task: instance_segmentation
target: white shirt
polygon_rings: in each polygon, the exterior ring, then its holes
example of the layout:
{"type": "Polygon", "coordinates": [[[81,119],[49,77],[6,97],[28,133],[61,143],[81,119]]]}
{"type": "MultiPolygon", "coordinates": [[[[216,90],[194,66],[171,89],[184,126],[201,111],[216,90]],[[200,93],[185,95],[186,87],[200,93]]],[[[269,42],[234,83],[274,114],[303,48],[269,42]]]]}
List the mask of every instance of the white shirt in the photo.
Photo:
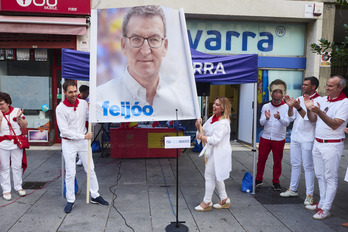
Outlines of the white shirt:
{"type": "Polygon", "coordinates": [[[158,120],[156,121],[176,120],[176,109],[178,109],[178,120],[198,118],[196,116],[194,100],[191,96],[191,87],[186,85],[184,86],[173,78],[169,77],[171,75],[160,76],[158,85],[152,106],[153,110],[153,114],[149,116],[143,114],[136,116],[132,115],[127,120],[123,115],[114,116],[102,107],[105,101],[109,101],[108,107],[115,105],[121,107],[121,102],[130,102],[130,108],[135,105],[139,106],[142,108],[150,104],[146,100],[146,89],[139,84],[129,73],[127,69],[126,69],[121,77],[116,78],[98,87],[97,88],[96,96],[97,104],[97,121],[103,122],[112,121],[120,122],[123,121],[151,121],[158,120]]]}
{"type": "Polygon", "coordinates": [[[331,102],[327,101],[327,97],[326,96],[319,99],[318,102],[320,105],[320,110],[322,110],[328,116],[333,119],[336,118],[340,119],[344,121],[336,130],[331,129],[318,115],[317,118],[315,134],[315,137],[321,139],[338,139],[345,138],[344,128],[346,127],[348,118],[348,99],[346,98],[342,100],[334,102],[331,102]]]}
{"type": "MultiPolygon", "coordinates": [[[[308,118],[307,113],[306,114],[304,118],[300,115],[298,111],[294,108],[293,110],[295,114],[291,117],[292,121],[294,118],[294,122],[291,134],[291,141],[303,142],[305,143],[314,141],[314,135],[316,122],[310,122],[308,118]]],[[[303,95],[296,99],[300,101],[300,105],[303,109],[306,113],[307,112],[306,105],[305,107],[303,95]]],[[[316,105],[316,102],[321,98],[320,96],[313,99],[314,104],[316,105]]]]}
{"type": "MultiPolygon", "coordinates": [[[[14,119],[16,117],[18,112],[21,109],[17,108],[14,108],[12,112],[8,115],[3,115],[3,117],[6,117],[9,121],[11,124],[14,131],[16,135],[20,135],[22,134],[20,126],[17,122],[13,121],[13,117],[14,119]]],[[[9,135],[14,135],[8,124],[7,120],[4,118],[3,118],[1,122],[0,135],[0,136],[9,135]]],[[[13,140],[5,140],[1,142],[0,143],[0,148],[6,150],[12,150],[18,148],[16,144],[13,143],[13,140]]],[[[24,118],[24,116],[22,113],[22,118],[24,118]]]]}
{"type": "Polygon", "coordinates": [[[73,140],[83,140],[85,135],[87,131],[85,122],[88,121],[88,103],[84,100],[80,100],[75,112],[73,107],[68,107],[62,102],[57,106],[56,111],[57,122],[60,132],[60,136],[63,138],[67,138],[73,140]]]}
{"type": "Polygon", "coordinates": [[[284,140],[286,136],[286,127],[290,124],[290,120],[288,116],[288,108],[289,108],[287,104],[284,104],[277,107],[273,106],[271,102],[264,105],[263,106],[261,111],[260,124],[265,127],[261,136],[265,139],[279,141],[284,140]],[[266,110],[270,110],[270,116],[269,120],[266,119],[265,112],[266,110]],[[275,112],[276,113],[279,112],[280,116],[279,120],[275,118],[274,117],[275,112]]]}

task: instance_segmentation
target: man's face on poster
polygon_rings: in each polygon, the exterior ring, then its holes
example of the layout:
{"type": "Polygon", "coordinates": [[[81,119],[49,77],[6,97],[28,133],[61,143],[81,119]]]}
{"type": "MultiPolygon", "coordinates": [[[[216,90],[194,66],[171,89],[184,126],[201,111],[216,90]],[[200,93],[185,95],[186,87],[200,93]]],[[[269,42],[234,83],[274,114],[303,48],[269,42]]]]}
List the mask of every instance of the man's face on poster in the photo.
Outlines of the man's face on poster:
{"type": "MultiPolygon", "coordinates": [[[[127,57],[128,61],[128,70],[131,76],[136,79],[152,79],[159,76],[159,73],[163,57],[165,57],[167,51],[168,45],[168,39],[164,35],[164,31],[163,24],[162,20],[160,16],[150,16],[146,17],[138,16],[132,16],[129,21],[126,30],[127,34],[126,37],[128,38],[122,37],[121,40],[121,45],[123,54],[127,57]],[[131,40],[138,37],[147,38],[154,38],[160,40],[161,46],[157,48],[154,48],[150,46],[148,39],[144,39],[143,45],[137,48],[131,45],[131,40]]],[[[137,42],[134,39],[133,42],[137,42]]]]}

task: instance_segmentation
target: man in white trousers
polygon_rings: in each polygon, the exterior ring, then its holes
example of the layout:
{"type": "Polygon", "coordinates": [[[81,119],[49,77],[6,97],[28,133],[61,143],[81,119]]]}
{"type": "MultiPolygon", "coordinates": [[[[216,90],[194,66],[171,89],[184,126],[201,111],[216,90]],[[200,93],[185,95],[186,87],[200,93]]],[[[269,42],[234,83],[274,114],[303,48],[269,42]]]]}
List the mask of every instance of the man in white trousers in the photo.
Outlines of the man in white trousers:
{"type": "MultiPolygon", "coordinates": [[[[87,173],[88,153],[88,139],[91,139],[93,135],[92,132],[87,132],[85,124],[88,119],[88,103],[85,101],[79,101],[77,98],[77,86],[75,82],[71,80],[69,80],[63,83],[63,91],[66,99],[58,105],[56,109],[56,114],[58,126],[60,130],[60,134],[62,139],[62,150],[66,168],[66,176],[65,180],[66,184],[66,192],[67,204],[64,209],[65,213],[70,213],[75,201],[75,191],[74,183],[75,185],[76,165],[75,163],[76,159],[76,155],[78,154],[81,160],[85,170],[87,173]]],[[[109,203],[102,198],[98,193],[99,187],[96,175],[94,169],[94,164],[91,156],[90,171],[90,183],[91,203],[103,205],[108,205],[109,203]]]]}
{"type": "MultiPolygon", "coordinates": [[[[289,189],[279,195],[282,197],[298,197],[298,189],[301,173],[301,161],[303,164],[305,174],[306,196],[304,203],[305,205],[309,205],[313,204],[314,180],[314,168],[313,164],[312,151],[314,140],[315,122],[310,122],[306,114],[307,110],[304,103],[304,98],[302,95],[296,99],[292,98],[285,94],[285,101],[289,106],[288,115],[294,122],[291,135],[290,151],[291,169],[291,177],[289,189]]],[[[313,76],[304,78],[302,89],[302,93],[309,96],[315,103],[319,96],[320,97],[316,90],[319,86],[319,82],[317,78],[313,76]]]]}
{"type": "Polygon", "coordinates": [[[348,118],[348,100],[342,91],[346,85],[346,81],[345,78],[339,75],[334,75],[328,79],[326,86],[326,93],[327,97],[323,97],[315,103],[309,99],[309,96],[305,96],[305,102],[308,117],[311,121],[316,122],[315,139],[312,153],[314,165],[315,174],[318,180],[320,199],[319,203],[311,205],[307,205],[306,208],[312,210],[317,210],[317,213],[312,218],[321,220],[330,216],[330,210],[337,191],[338,181],[338,170],[339,164],[344,148],[344,139],[345,137],[344,130],[347,124],[348,118]]]}
{"type": "MultiPolygon", "coordinates": [[[[344,181],[348,182],[348,166],[346,172],[346,173],[344,181]]],[[[345,227],[348,227],[348,222],[346,222],[344,223],[341,224],[345,227]]],[[[348,128],[344,128],[346,129],[344,130],[347,135],[348,133],[348,128]]]]}

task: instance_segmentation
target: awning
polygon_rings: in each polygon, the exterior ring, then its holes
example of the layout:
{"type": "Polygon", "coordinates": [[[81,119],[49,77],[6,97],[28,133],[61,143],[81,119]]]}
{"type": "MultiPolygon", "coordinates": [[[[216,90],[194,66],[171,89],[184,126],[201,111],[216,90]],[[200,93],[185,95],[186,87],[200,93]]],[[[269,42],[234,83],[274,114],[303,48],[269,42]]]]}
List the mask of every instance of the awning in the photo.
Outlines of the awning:
{"type": "Polygon", "coordinates": [[[62,78],[78,80],[89,81],[89,79],[90,53],[88,52],[78,51],[70,49],[62,49],[62,78]]]}
{"type": "Polygon", "coordinates": [[[212,55],[200,52],[195,50],[191,48],[191,53],[194,71],[195,78],[196,82],[203,82],[210,83],[214,85],[239,84],[253,83],[257,83],[258,77],[258,68],[257,64],[258,60],[258,54],[227,55],[212,55]]]}
{"type": "Polygon", "coordinates": [[[51,17],[13,16],[0,16],[0,32],[7,33],[19,33],[42,34],[53,34],[76,35],[85,35],[87,27],[86,18],[79,18],[57,17],[51,17]]]}

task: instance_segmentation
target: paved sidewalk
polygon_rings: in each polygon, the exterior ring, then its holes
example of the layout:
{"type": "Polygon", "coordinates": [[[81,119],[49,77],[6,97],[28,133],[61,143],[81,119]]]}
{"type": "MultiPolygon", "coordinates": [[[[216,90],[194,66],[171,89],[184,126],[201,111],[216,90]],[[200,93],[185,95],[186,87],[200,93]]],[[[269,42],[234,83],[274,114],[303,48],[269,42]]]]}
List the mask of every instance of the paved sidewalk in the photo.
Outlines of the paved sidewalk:
{"type": "MultiPolygon", "coordinates": [[[[61,153],[59,145],[41,150],[34,147],[28,150],[28,168],[24,175],[24,181],[26,185],[32,182],[39,184],[48,184],[39,190],[27,189],[28,195],[20,198],[13,190],[12,194],[14,201],[10,203],[0,198],[0,231],[20,232],[25,231],[91,231],[95,232],[104,231],[135,231],[140,232],[165,231],[166,226],[175,221],[176,197],[175,179],[176,171],[176,158],[130,159],[112,159],[108,157],[100,157],[100,153],[93,154],[102,197],[111,203],[109,207],[90,204],[86,204],[86,176],[81,167],[77,167],[77,177],[79,190],[73,211],[69,214],[65,214],[63,209],[67,201],[62,197],[60,172],[61,166],[61,153]]],[[[304,198],[304,175],[302,174],[299,189],[300,197],[284,199],[279,197],[279,192],[274,192],[271,188],[272,168],[273,162],[270,156],[266,166],[264,178],[264,186],[258,189],[255,195],[241,192],[240,187],[243,176],[246,171],[251,171],[253,166],[253,154],[250,149],[233,141],[233,170],[230,174],[231,178],[225,181],[227,192],[231,200],[231,207],[227,210],[214,210],[207,212],[195,212],[193,208],[201,202],[204,192],[204,160],[190,150],[183,151],[179,160],[179,220],[184,222],[190,231],[213,232],[228,231],[312,231],[319,232],[324,231],[348,231],[341,223],[348,220],[348,183],[343,181],[348,162],[348,144],[342,158],[339,170],[339,186],[332,210],[332,217],[322,221],[311,219],[314,212],[306,210],[303,204],[304,198]]],[[[284,192],[289,185],[290,169],[289,150],[285,150],[281,183],[284,192]]],[[[316,181],[315,200],[318,200],[318,189],[316,181]]],[[[214,203],[218,201],[217,195],[213,196],[214,203]]]]}

